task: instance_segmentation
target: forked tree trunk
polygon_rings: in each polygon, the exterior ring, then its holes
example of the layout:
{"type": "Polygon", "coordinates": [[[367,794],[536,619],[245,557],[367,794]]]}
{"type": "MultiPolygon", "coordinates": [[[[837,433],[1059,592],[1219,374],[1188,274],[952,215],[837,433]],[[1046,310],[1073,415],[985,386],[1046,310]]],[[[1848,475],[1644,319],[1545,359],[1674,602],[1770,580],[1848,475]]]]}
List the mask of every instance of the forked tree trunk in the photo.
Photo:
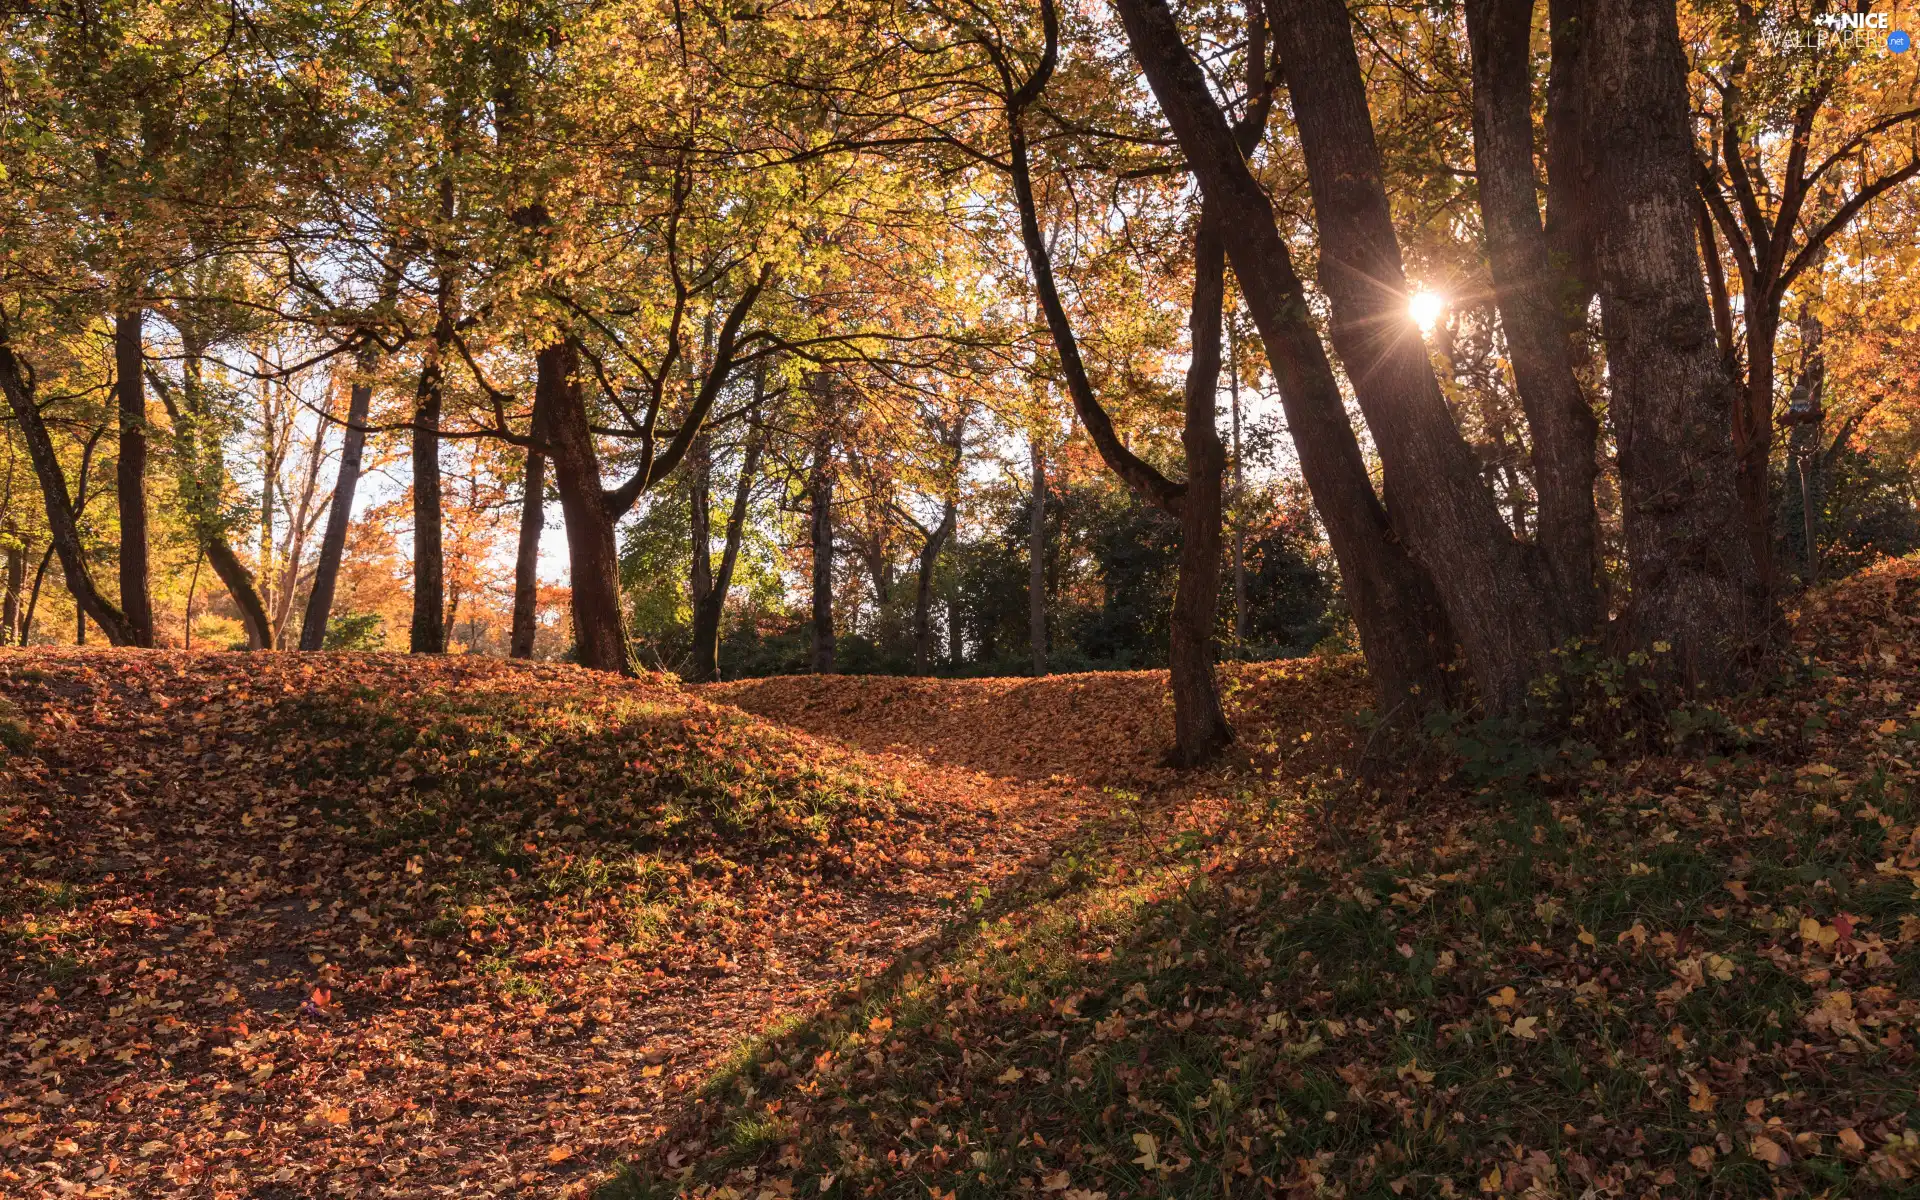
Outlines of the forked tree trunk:
{"type": "Polygon", "coordinates": [[[589,668],[632,675],[620,598],[616,521],[601,482],[600,466],[578,378],[578,349],[569,338],[542,348],[536,356],[536,407],[541,413],[565,520],[570,566],[571,609],[577,662],[589,668]]]}
{"type": "Polygon", "coordinates": [[[1165,0],[1116,0],[1132,49],[1221,224],[1224,248],[1263,340],[1310,492],[1329,536],[1380,701],[1383,719],[1396,724],[1449,698],[1444,666],[1452,638],[1427,579],[1401,546],[1374,491],[1335,376],[1310,317],[1310,307],[1274,218],[1270,201],[1251,174],[1226,119],[1213,100],[1203,73],[1185,49],[1165,0]]]}
{"type": "Polygon", "coordinates": [[[546,456],[536,448],[526,452],[523,481],[523,492],[516,558],[510,645],[510,657],[529,660],[533,654],[537,630],[539,544],[543,530],[546,456]]]}
{"type": "Polygon", "coordinates": [[[1597,265],[1619,464],[1632,600],[1629,619],[1630,638],[1673,676],[1714,689],[1737,683],[1747,646],[1764,632],[1767,602],[1739,502],[1730,432],[1737,390],[1717,346],[1702,276],[1692,198],[1697,167],[1690,123],[1685,62],[1671,0],[1590,0],[1581,66],[1589,189],[1607,200],[1597,215],[1597,265]]]}
{"type": "Polygon", "coordinates": [[[1575,375],[1537,199],[1532,118],[1530,41],[1535,0],[1469,0],[1465,8],[1472,54],[1473,118],[1476,176],[1495,294],[1517,389],[1531,432],[1531,455],[1539,505],[1535,536],[1549,573],[1553,601],[1549,609],[1558,638],[1590,635],[1599,621],[1599,537],[1594,491],[1598,426],[1575,375]]]}
{"type": "Polygon", "coordinates": [[[1045,583],[1046,536],[1045,511],[1047,489],[1044,452],[1037,436],[1030,436],[1030,456],[1032,493],[1028,542],[1029,560],[1029,635],[1033,676],[1045,676],[1048,672],[1048,646],[1045,583]]]}
{"type": "Polygon", "coordinates": [[[298,644],[301,651],[318,651],[323,647],[361,471],[372,388],[369,382],[354,382],[351,390],[341,459],[298,644]]]}
{"type": "Polygon", "coordinates": [[[726,602],[744,539],[745,528],[764,440],[757,426],[749,431],[742,449],[742,461],[725,529],[721,562],[716,569],[710,565],[710,528],[705,496],[711,484],[701,483],[702,498],[697,499],[694,550],[696,580],[693,628],[692,677],[697,681],[714,681],[720,678],[719,643],[726,602]],[[702,561],[708,566],[705,590],[698,583],[702,561]]]}
{"type": "Polygon", "coordinates": [[[1197,766],[1211,760],[1234,739],[1220,700],[1214,667],[1222,540],[1222,487],[1226,453],[1217,432],[1215,410],[1220,362],[1225,263],[1218,230],[1204,211],[1195,240],[1195,273],[1190,320],[1191,361],[1185,384],[1183,441],[1187,463],[1187,484],[1180,511],[1182,531],[1177,584],[1171,616],[1170,677],[1175,723],[1174,766],[1197,766]]]}
{"type": "Polygon", "coordinates": [[[812,563],[811,588],[811,670],[819,675],[835,672],[835,634],[833,608],[833,567],[834,545],[833,525],[834,479],[830,441],[824,429],[816,442],[809,481],[812,563]]]}
{"type": "Polygon", "coordinates": [[[1460,435],[1435,378],[1424,342],[1408,311],[1408,293],[1347,7],[1341,0],[1279,0],[1276,25],[1321,238],[1320,284],[1332,303],[1331,336],[1382,457],[1393,527],[1433,580],[1487,710],[1506,713],[1520,706],[1555,641],[1548,601],[1528,549],[1514,539],[1481,477],[1472,449],[1460,435]]]}
{"type": "Polygon", "coordinates": [[[411,438],[413,541],[413,597],[409,648],[412,653],[443,654],[446,644],[442,493],[439,428],[442,414],[444,384],[442,357],[452,339],[451,323],[442,318],[421,368],[411,438]]]}
{"type": "Polygon", "coordinates": [[[82,618],[90,615],[116,647],[138,645],[136,631],[117,607],[105,598],[98,590],[88,570],[73,502],[67,491],[64,473],[42,416],[18,359],[4,340],[4,330],[0,328],[0,384],[22,433],[46,509],[52,548],[59,559],[66,582],[82,618]]]}
{"type": "Polygon", "coordinates": [[[149,540],[146,483],[148,451],[144,374],[143,311],[135,309],[116,314],[114,325],[118,419],[118,455],[116,469],[116,495],[120,528],[119,571],[121,606],[140,646],[151,647],[154,643],[154,620],[150,588],[149,540]]]}

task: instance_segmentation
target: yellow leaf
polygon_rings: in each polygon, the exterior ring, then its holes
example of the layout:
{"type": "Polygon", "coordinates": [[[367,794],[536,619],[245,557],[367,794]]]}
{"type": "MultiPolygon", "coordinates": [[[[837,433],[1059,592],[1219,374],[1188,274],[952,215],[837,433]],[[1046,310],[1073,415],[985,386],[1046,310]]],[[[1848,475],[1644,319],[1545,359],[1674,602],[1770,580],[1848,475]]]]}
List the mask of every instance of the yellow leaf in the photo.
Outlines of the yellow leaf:
{"type": "Polygon", "coordinates": [[[1534,1040],[1540,1035],[1537,1026],[1538,1018],[1534,1016],[1518,1017],[1509,1028],[1509,1032],[1517,1038],[1524,1040],[1534,1040]]]}
{"type": "Polygon", "coordinates": [[[1850,1127],[1841,1129],[1837,1135],[1840,1143],[1847,1151],[1856,1153],[1865,1150],[1865,1143],[1855,1129],[1850,1127]]]}
{"type": "Polygon", "coordinates": [[[1713,1111],[1716,1099],[1715,1095],[1707,1085],[1697,1079],[1690,1079],[1691,1093],[1689,1100],[1689,1107],[1691,1111],[1704,1113],[1713,1111]]]}
{"type": "Polygon", "coordinates": [[[1496,1008],[1512,1007],[1517,999],[1516,989],[1506,985],[1488,999],[1489,1005],[1496,1008]]]}
{"type": "Polygon", "coordinates": [[[1731,981],[1734,974],[1734,967],[1731,960],[1717,954],[1709,954],[1706,963],[1707,973],[1717,980],[1723,982],[1731,981]]]}
{"type": "Polygon", "coordinates": [[[1010,1067],[996,1077],[996,1082],[1004,1084],[1016,1082],[1022,1078],[1023,1073],[1019,1067],[1010,1067]]]}
{"type": "Polygon", "coordinates": [[[1144,1132],[1132,1134],[1132,1141],[1141,1154],[1131,1161],[1150,1170],[1156,1169],[1159,1165],[1157,1154],[1157,1141],[1153,1135],[1144,1132]]]}

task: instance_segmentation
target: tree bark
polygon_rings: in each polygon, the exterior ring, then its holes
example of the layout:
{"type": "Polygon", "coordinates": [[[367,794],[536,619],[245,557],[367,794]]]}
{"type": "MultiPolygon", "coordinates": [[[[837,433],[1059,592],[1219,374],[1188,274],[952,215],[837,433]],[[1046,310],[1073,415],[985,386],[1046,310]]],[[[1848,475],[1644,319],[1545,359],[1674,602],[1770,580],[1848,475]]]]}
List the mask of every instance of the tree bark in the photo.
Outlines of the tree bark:
{"type": "Polygon", "coordinates": [[[351,388],[342,455],[298,644],[300,651],[317,651],[322,649],[332,606],[362,465],[372,389],[370,382],[356,381],[351,388]]]}
{"type": "Polygon", "coordinates": [[[1453,642],[1429,582],[1398,541],[1375,494],[1336,379],[1311,319],[1308,302],[1276,223],[1270,201],[1251,174],[1226,119],[1213,100],[1199,67],[1186,50],[1164,0],[1116,0],[1132,49],[1221,224],[1224,248],[1265,345],[1308,486],[1329,536],[1386,721],[1397,723],[1449,698],[1444,664],[1453,642]]]}
{"type": "Polygon", "coordinates": [[[1516,542],[1480,476],[1473,452],[1459,433],[1434,376],[1424,342],[1407,310],[1407,288],[1347,9],[1341,0],[1281,0],[1276,27],[1320,231],[1320,285],[1332,303],[1331,335],[1381,455],[1394,527],[1435,583],[1487,711],[1511,712],[1521,705],[1555,641],[1544,593],[1526,547],[1516,542]]]}
{"type": "Polygon", "coordinates": [[[1029,555],[1029,632],[1032,672],[1036,677],[1048,674],[1048,643],[1045,583],[1046,535],[1045,510],[1047,490],[1044,453],[1037,434],[1030,437],[1031,501],[1028,545],[1029,555]]]}
{"type": "Polygon", "coordinates": [[[526,453],[523,481],[523,493],[516,558],[510,645],[510,656],[517,659],[531,659],[537,632],[538,572],[539,547],[544,525],[546,457],[540,450],[529,448],[526,453]]]}
{"type": "MultiPolygon", "coordinates": [[[[817,674],[832,674],[835,670],[835,634],[833,608],[833,569],[834,539],[833,530],[834,474],[826,418],[822,416],[822,428],[816,440],[809,480],[812,560],[811,594],[811,670],[817,674]]],[[[815,388],[823,395],[829,385],[820,382],[815,388]]]]}
{"type": "Polygon", "coordinates": [[[26,556],[24,546],[10,544],[5,551],[5,584],[4,601],[0,603],[0,644],[13,644],[19,628],[20,606],[25,580],[26,556]]]}
{"type": "Polygon", "coordinates": [[[576,660],[589,668],[627,675],[632,674],[621,603],[615,514],[601,483],[600,465],[578,378],[578,348],[570,338],[543,347],[536,356],[536,410],[540,413],[563,510],[569,554],[571,604],[576,660]]]}
{"type": "Polygon", "coordinates": [[[1584,161],[1583,121],[1585,89],[1582,62],[1587,34],[1585,0],[1548,0],[1550,61],[1546,93],[1544,164],[1546,169],[1545,233],[1557,309],[1570,332],[1586,330],[1589,307],[1596,290],[1593,256],[1595,239],[1589,189],[1590,175],[1584,161]]]}
{"type": "Polygon", "coordinates": [[[452,337],[451,322],[442,316],[423,362],[419,379],[411,439],[413,539],[413,597],[409,648],[412,653],[442,654],[446,648],[442,491],[439,427],[442,414],[444,385],[442,359],[452,337]]]}
{"type": "Polygon", "coordinates": [[[1566,326],[1555,298],[1555,279],[1537,200],[1532,123],[1530,40],[1535,0],[1468,0],[1466,14],[1472,55],[1475,168],[1495,294],[1517,391],[1531,431],[1531,454],[1539,505],[1535,535],[1551,580],[1551,614],[1557,637],[1592,635],[1599,623],[1599,530],[1594,494],[1598,424],[1574,374],[1566,326]]]}
{"type": "MultiPolygon", "coordinates": [[[[1237,340],[1234,325],[1230,322],[1227,327],[1229,351],[1229,376],[1232,440],[1232,483],[1236,507],[1244,498],[1244,469],[1242,443],[1242,416],[1240,403],[1237,340]]],[[[1248,597],[1245,555],[1245,523],[1236,511],[1232,542],[1232,559],[1234,602],[1234,642],[1237,654],[1244,654],[1248,630],[1248,597]]]]}
{"type": "Polygon", "coordinates": [[[1191,364],[1185,381],[1183,442],[1187,461],[1187,483],[1180,514],[1183,533],[1170,633],[1170,677],[1175,723],[1175,744],[1171,759],[1173,766],[1197,766],[1212,760],[1234,739],[1220,700],[1214,665],[1222,533],[1222,487],[1226,453],[1217,432],[1215,411],[1220,365],[1225,263],[1219,232],[1204,210],[1195,239],[1195,274],[1190,313],[1191,364]]]}
{"type": "Polygon", "coordinates": [[[748,434],[742,448],[742,462],[724,532],[723,552],[718,568],[712,568],[710,554],[710,527],[705,494],[711,486],[703,481],[700,487],[702,494],[696,501],[694,548],[695,571],[692,667],[692,679],[701,683],[720,679],[719,642],[726,601],[744,538],[745,528],[764,439],[757,425],[748,434]],[[704,593],[699,581],[704,563],[707,568],[704,593]]]}
{"type": "Polygon", "coordinates": [[[1736,387],[1718,350],[1702,276],[1692,204],[1697,169],[1690,125],[1685,63],[1672,4],[1661,0],[1591,0],[1583,62],[1585,161],[1593,169],[1588,188],[1608,201],[1597,217],[1596,258],[1619,463],[1632,599],[1628,632],[1637,648],[1656,652],[1670,642],[1673,653],[1654,658],[1686,681],[1718,689],[1737,683],[1745,649],[1765,629],[1766,597],[1740,508],[1731,435],[1736,387]]]}
{"type": "Polygon", "coordinates": [[[203,545],[207,560],[234,600],[239,610],[249,649],[267,649],[271,644],[272,629],[270,618],[252,575],[238,557],[225,537],[214,531],[203,534],[203,545]]]}
{"type": "Polygon", "coordinates": [[[149,540],[146,483],[148,450],[144,375],[143,312],[136,308],[115,315],[114,336],[119,430],[116,487],[120,532],[119,563],[120,604],[137,646],[151,648],[154,643],[154,620],[150,588],[149,540]]]}
{"type": "Polygon", "coordinates": [[[46,506],[51,544],[61,564],[66,583],[81,614],[92,617],[115,646],[139,645],[136,631],[121,611],[99,592],[89,573],[73,504],[57,454],[21,364],[5,341],[4,329],[0,327],[0,385],[19,424],[46,506]]]}

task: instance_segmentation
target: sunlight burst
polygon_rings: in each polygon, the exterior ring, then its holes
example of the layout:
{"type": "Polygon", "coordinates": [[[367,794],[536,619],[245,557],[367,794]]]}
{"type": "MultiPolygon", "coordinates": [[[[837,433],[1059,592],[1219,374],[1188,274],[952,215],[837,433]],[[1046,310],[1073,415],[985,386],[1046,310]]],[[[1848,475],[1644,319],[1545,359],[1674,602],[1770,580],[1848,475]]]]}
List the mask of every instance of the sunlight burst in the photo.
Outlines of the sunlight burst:
{"type": "Polygon", "coordinates": [[[1424,335],[1432,333],[1444,314],[1447,302],[1445,296],[1435,292],[1421,290],[1410,297],[1408,309],[1410,317],[1418,326],[1424,335]]]}

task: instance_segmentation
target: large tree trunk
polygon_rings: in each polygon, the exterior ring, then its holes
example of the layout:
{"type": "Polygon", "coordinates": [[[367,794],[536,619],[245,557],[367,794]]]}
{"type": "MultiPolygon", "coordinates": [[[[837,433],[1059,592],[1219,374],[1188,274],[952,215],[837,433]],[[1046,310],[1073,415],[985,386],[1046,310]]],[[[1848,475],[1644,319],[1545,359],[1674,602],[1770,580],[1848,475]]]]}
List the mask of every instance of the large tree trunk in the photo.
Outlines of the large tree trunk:
{"type": "Polygon", "coordinates": [[[1599,623],[1599,542],[1594,490],[1598,426],[1575,375],[1537,199],[1532,122],[1530,41],[1535,0],[1469,0],[1465,8],[1473,61],[1473,122],[1476,175],[1495,293],[1517,390],[1532,433],[1532,459],[1539,500],[1536,535],[1551,581],[1556,632],[1562,636],[1591,634],[1599,623]]]}
{"type": "Polygon", "coordinates": [[[1131,46],[1221,224],[1224,247],[1265,345],[1308,486],[1339,562],[1343,583],[1386,719],[1397,723],[1449,698],[1445,664],[1452,638],[1427,580],[1396,539],[1372,485],[1337,382],[1309,315],[1311,310],[1266,195],[1250,173],[1228,123],[1213,100],[1202,72],[1185,49],[1165,0],[1116,0],[1131,46]]]}
{"type": "Polygon", "coordinates": [[[301,651],[318,651],[323,647],[361,471],[372,388],[369,382],[355,382],[351,388],[342,455],[298,644],[301,651]]]}
{"type": "Polygon", "coordinates": [[[569,338],[540,349],[536,358],[536,403],[548,442],[566,527],[575,651],[581,666],[626,675],[632,674],[620,596],[616,521],[601,481],[600,467],[583,395],[576,377],[579,350],[569,338]]]}
{"type": "Polygon", "coordinates": [[[452,338],[451,324],[443,318],[421,368],[411,438],[413,541],[413,599],[409,648],[412,653],[443,654],[446,645],[442,494],[439,427],[442,414],[444,385],[442,358],[452,338]]]}
{"type": "Polygon", "coordinates": [[[1685,62],[1671,0],[1592,0],[1583,55],[1585,162],[1591,167],[1590,192],[1607,200],[1598,215],[1596,260],[1619,461],[1631,589],[1629,632],[1637,648],[1655,652],[1670,642],[1673,653],[1654,657],[1690,683],[1722,688],[1738,680],[1744,649],[1765,629],[1766,597],[1740,508],[1730,432],[1737,389],[1718,350],[1697,252],[1692,197],[1697,167],[1689,120],[1685,62]]]}
{"type": "Polygon", "coordinates": [[[90,617],[103,629],[112,644],[120,646],[138,645],[137,633],[123,613],[99,592],[88,570],[73,502],[67,491],[64,474],[50,436],[17,358],[4,340],[4,330],[0,328],[0,384],[21,430],[45,504],[52,547],[60,561],[66,582],[81,615],[90,617]]]}
{"type": "Polygon", "coordinates": [[[823,422],[823,430],[815,445],[809,481],[812,561],[811,592],[811,670],[818,674],[832,674],[835,669],[835,634],[833,610],[833,566],[834,544],[833,526],[834,478],[830,441],[823,422]]]}
{"type": "Polygon", "coordinates": [[[1382,457],[1393,526],[1434,581],[1487,710],[1506,713],[1520,706],[1555,641],[1545,596],[1526,548],[1515,540],[1482,480],[1472,450],[1460,435],[1433,373],[1426,347],[1407,310],[1407,288],[1347,9],[1341,0],[1280,0],[1276,26],[1321,236],[1320,284],[1332,303],[1331,336],[1382,457]]]}
{"type": "Polygon", "coordinates": [[[1045,580],[1046,538],[1045,511],[1047,486],[1044,454],[1038,436],[1030,436],[1031,501],[1028,546],[1029,556],[1029,632],[1032,672],[1036,677],[1048,674],[1048,646],[1045,580]]]}
{"type": "Polygon", "coordinates": [[[1222,707],[1214,669],[1214,638],[1220,582],[1222,526],[1222,485],[1226,454],[1215,426],[1225,272],[1224,253],[1214,221],[1203,212],[1195,242],[1195,275],[1190,314],[1191,361],[1185,384],[1183,441],[1187,462],[1187,484],[1181,507],[1182,536],[1176,591],[1171,614],[1170,677],[1175,723],[1174,766],[1196,766],[1210,761],[1234,739],[1222,707]]]}
{"type": "Polygon", "coordinates": [[[150,588],[149,543],[146,488],[147,428],[144,369],[143,312],[134,308],[115,315],[114,334],[119,431],[116,488],[120,533],[119,564],[120,604],[137,646],[152,647],[154,643],[154,620],[150,588]]]}
{"type": "Polygon", "coordinates": [[[1596,290],[1594,256],[1596,238],[1591,173],[1585,161],[1585,136],[1582,128],[1586,89],[1581,62],[1588,34],[1586,0],[1548,0],[1550,65],[1546,93],[1544,162],[1547,174],[1545,228],[1557,306],[1568,329],[1584,333],[1588,323],[1588,309],[1596,290]]]}
{"type": "Polygon", "coordinates": [[[544,524],[544,502],[546,458],[540,450],[530,448],[526,454],[523,481],[523,493],[516,559],[510,644],[510,657],[529,660],[533,654],[537,628],[539,546],[544,524]]]}

